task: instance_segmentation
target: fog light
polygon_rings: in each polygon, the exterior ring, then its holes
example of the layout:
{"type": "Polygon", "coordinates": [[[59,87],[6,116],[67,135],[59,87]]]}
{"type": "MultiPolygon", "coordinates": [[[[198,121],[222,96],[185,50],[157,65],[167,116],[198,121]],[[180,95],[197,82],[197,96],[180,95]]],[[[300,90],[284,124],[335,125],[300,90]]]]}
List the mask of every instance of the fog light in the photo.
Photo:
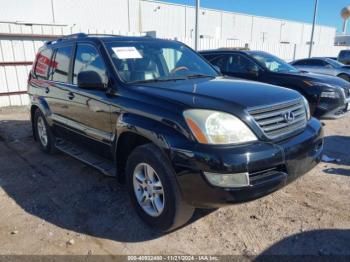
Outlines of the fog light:
{"type": "Polygon", "coordinates": [[[228,188],[226,187],[235,188],[240,187],[249,186],[249,175],[248,173],[244,173],[224,174],[212,173],[208,172],[204,172],[205,176],[212,185],[220,187],[223,187],[228,188]]]}

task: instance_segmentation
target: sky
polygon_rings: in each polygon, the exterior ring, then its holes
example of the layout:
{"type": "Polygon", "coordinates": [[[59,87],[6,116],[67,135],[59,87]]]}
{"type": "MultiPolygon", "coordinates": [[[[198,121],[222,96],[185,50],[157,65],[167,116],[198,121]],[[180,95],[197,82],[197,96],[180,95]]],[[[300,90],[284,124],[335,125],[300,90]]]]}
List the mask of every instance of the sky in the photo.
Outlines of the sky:
{"type": "MultiPolygon", "coordinates": [[[[312,23],[314,6],[315,0],[201,0],[201,7],[237,12],[283,19],[292,20],[303,22],[312,23]]],[[[319,0],[318,9],[317,24],[335,27],[341,32],[342,25],[342,21],[340,16],[340,12],[342,8],[350,4],[350,0],[319,0]]],[[[195,0],[163,0],[161,1],[190,5],[195,5],[195,0]]]]}

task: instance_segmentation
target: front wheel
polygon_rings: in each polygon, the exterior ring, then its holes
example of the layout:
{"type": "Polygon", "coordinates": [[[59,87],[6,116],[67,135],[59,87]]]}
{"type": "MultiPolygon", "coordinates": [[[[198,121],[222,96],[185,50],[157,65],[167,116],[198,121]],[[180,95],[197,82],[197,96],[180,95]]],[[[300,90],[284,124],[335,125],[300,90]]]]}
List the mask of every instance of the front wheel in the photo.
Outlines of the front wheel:
{"type": "Polygon", "coordinates": [[[193,216],[194,208],[183,202],[176,180],[174,172],[169,161],[155,145],[151,144],[147,144],[138,147],[132,152],[128,159],[126,168],[127,186],[132,203],[140,217],[150,226],[158,230],[165,231],[169,231],[181,226],[187,222],[193,216]]]}

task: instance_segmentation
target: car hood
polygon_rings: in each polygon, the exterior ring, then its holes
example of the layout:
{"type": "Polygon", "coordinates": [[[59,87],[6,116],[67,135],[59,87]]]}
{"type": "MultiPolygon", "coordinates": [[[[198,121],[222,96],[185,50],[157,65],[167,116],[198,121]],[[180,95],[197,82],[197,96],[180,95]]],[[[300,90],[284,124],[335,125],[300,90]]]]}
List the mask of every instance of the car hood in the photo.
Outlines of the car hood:
{"type": "Polygon", "coordinates": [[[294,78],[295,79],[302,81],[311,81],[319,83],[323,83],[326,85],[333,85],[341,87],[350,87],[350,83],[338,77],[327,75],[312,73],[304,71],[300,71],[302,72],[298,72],[292,73],[294,72],[288,73],[280,73],[282,77],[294,78]]]}
{"type": "Polygon", "coordinates": [[[184,104],[191,108],[224,109],[226,112],[228,108],[238,107],[246,109],[252,107],[268,105],[292,100],[300,97],[299,93],[289,89],[262,83],[221,77],[215,78],[206,78],[187,80],[181,80],[166,82],[160,82],[150,83],[134,86],[137,90],[146,94],[158,97],[178,103],[184,104]]]}

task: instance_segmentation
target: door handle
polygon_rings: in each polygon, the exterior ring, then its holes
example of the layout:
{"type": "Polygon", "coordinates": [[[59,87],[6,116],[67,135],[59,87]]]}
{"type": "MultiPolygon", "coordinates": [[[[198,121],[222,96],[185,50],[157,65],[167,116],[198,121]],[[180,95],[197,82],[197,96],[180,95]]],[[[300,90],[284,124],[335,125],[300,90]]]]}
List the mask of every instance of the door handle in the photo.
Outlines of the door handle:
{"type": "Polygon", "coordinates": [[[68,97],[70,100],[74,99],[75,95],[71,92],[68,93],[68,97]]]}
{"type": "Polygon", "coordinates": [[[47,86],[45,89],[45,92],[46,94],[50,92],[50,90],[47,86]]]}

